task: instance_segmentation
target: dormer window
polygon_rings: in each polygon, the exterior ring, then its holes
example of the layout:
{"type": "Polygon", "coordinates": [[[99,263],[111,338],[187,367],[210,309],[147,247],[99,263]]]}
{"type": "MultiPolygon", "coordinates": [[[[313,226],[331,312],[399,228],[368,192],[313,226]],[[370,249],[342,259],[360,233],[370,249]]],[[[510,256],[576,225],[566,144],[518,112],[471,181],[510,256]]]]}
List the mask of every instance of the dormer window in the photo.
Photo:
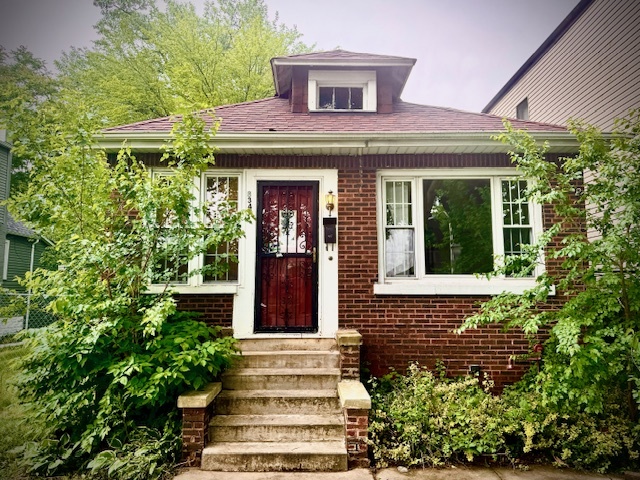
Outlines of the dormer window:
{"type": "Polygon", "coordinates": [[[309,74],[308,105],[310,111],[344,111],[351,112],[356,111],[375,112],[377,106],[376,71],[351,71],[329,70],[310,70],[309,74]]]}
{"type": "Polygon", "coordinates": [[[363,110],[363,87],[318,87],[318,95],[319,99],[317,107],[319,109],[338,110],[363,110]]]}

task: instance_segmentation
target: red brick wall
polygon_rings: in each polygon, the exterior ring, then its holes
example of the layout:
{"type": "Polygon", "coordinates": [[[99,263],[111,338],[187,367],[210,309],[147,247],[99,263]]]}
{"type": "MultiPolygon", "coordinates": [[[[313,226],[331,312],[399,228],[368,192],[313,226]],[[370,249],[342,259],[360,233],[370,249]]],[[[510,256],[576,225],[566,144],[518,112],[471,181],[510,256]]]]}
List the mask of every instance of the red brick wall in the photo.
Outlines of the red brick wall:
{"type": "MultiPolygon", "coordinates": [[[[339,316],[340,328],[356,328],[363,336],[362,356],[365,365],[375,376],[387,373],[390,367],[403,372],[409,363],[415,361],[432,368],[437,361],[442,361],[450,375],[461,375],[468,372],[470,365],[478,365],[499,385],[517,380],[526,366],[518,364],[509,369],[509,356],[528,353],[529,342],[524,336],[515,332],[504,333],[499,326],[491,326],[457,335],[452,332],[465,318],[477,311],[477,303],[490,298],[486,296],[407,296],[373,295],[373,286],[378,280],[378,262],[376,200],[376,171],[383,168],[492,167],[509,166],[509,160],[501,155],[424,155],[420,156],[365,156],[357,166],[341,166],[339,170],[339,316]]],[[[551,208],[545,208],[543,212],[547,226],[553,221],[551,208]]],[[[560,262],[556,261],[549,269],[557,268],[560,262]]],[[[563,301],[558,296],[553,303],[563,301]]]]}
{"type": "MultiPolygon", "coordinates": [[[[517,380],[526,367],[520,363],[508,369],[510,355],[528,353],[529,341],[517,332],[504,333],[498,326],[491,326],[457,335],[451,332],[468,316],[477,311],[477,304],[490,297],[448,296],[377,296],[373,294],[373,284],[378,281],[378,266],[376,200],[376,172],[380,169],[395,169],[484,167],[488,168],[510,166],[510,162],[506,155],[498,154],[473,155],[435,154],[431,155],[389,155],[354,157],[320,156],[267,156],[221,155],[217,156],[217,166],[221,168],[337,168],[339,173],[338,207],[339,215],[339,328],[356,328],[363,336],[362,356],[364,365],[377,375],[387,373],[391,367],[403,372],[409,362],[416,361],[432,368],[438,360],[443,362],[451,376],[467,373],[470,365],[479,365],[499,385],[517,380]]],[[[179,308],[203,312],[206,320],[214,324],[231,326],[233,296],[182,295],[179,308]]],[[[542,213],[548,226],[554,221],[551,208],[545,206],[542,213]]],[[[548,262],[547,268],[551,271],[559,268],[560,260],[548,262]]],[[[559,295],[553,301],[549,309],[565,300],[559,295]]]]}
{"type": "Polygon", "coordinates": [[[215,326],[232,327],[233,301],[233,294],[226,295],[188,294],[176,295],[178,302],[178,310],[200,312],[202,315],[200,319],[210,325],[215,326]]]}

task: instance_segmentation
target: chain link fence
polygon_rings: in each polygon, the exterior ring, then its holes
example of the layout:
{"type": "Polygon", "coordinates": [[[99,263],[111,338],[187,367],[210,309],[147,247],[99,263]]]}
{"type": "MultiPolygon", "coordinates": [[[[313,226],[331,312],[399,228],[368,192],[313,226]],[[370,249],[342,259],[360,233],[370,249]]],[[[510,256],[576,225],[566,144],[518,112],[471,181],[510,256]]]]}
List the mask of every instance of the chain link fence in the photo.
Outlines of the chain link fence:
{"type": "Polygon", "coordinates": [[[0,340],[25,329],[45,327],[55,320],[55,316],[47,310],[48,300],[26,293],[5,290],[0,292],[0,340]]]}

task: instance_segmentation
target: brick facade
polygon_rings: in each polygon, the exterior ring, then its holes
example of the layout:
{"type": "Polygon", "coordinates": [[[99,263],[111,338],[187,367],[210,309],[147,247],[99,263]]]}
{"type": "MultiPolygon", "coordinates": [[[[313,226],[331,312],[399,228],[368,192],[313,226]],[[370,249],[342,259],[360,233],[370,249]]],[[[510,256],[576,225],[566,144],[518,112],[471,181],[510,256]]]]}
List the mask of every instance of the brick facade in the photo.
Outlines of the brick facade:
{"type": "Polygon", "coordinates": [[[178,303],[178,310],[185,311],[199,312],[201,315],[200,319],[206,323],[213,326],[232,327],[233,303],[233,294],[221,295],[189,294],[177,295],[178,303]]]}
{"type": "MultiPolygon", "coordinates": [[[[343,156],[261,156],[221,155],[217,157],[217,165],[222,168],[332,168],[338,170],[339,264],[339,328],[357,329],[363,336],[361,355],[363,366],[376,375],[386,374],[391,367],[403,372],[409,363],[415,361],[432,368],[438,360],[444,363],[450,376],[468,373],[470,365],[478,365],[499,385],[518,380],[527,365],[515,364],[509,367],[509,356],[527,353],[531,344],[524,336],[515,332],[504,333],[500,326],[489,326],[457,335],[451,332],[467,317],[477,311],[478,303],[487,300],[489,296],[425,296],[373,295],[373,286],[378,280],[377,222],[376,215],[376,172],[381,169],[458,168],[497,168],[511,165],[508,156],[503,154],[424,154],[412,155],[343,156]]],[[[233,296],[184,295],[180,299],[180,308],[203,312],[207,321],[226,326],[231,326],[233,296]]],[[[554,221],[551,208],[545,206],[543,210],[544,224],[549,227],[554,221]]],[[[547,269],[552,272],[559,268],[560,260],[548,261],[547,269]]],[[[558,294],[548,308],[567,300],[558,294]]]]}

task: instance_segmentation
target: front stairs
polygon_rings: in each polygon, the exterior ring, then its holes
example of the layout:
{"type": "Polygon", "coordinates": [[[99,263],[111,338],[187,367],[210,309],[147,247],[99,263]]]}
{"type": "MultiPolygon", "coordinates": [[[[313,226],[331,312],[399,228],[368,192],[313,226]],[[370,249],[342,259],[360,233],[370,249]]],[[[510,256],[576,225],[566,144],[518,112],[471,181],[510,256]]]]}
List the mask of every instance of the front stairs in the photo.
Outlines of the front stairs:
{"type": "Polygon", "coordinates": [[[347,444],[345,436],[345,417],[338,394],[338,385],[341,379],[340,354],[335,339],[252,339],[240,341],[242,357],[238,365],[222,376],[222,390],[216,397],[209,429],[209,443],[202,452],[201,469],[208,470],[236,472],[281,471],[346,471],[348,466],[347,444]]]}

